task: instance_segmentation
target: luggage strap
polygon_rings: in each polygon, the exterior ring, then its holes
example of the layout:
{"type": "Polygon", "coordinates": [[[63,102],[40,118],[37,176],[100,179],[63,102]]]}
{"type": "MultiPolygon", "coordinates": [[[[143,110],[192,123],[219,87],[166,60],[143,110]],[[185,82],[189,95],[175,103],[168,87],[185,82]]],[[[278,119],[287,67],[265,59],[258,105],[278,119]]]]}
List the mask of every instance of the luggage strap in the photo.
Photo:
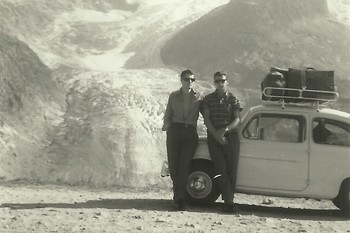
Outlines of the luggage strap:
{"type": "Polygon", "coordinates": [[[301,70],[301,87],[304,91],[306,88],[306,70],[301,70]]]}

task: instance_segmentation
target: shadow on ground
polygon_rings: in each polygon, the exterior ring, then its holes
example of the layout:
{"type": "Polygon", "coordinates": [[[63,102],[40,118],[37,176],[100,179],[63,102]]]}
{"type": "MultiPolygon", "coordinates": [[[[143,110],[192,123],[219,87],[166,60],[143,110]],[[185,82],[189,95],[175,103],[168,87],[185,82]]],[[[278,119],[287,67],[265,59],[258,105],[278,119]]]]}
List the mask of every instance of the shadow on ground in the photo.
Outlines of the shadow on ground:
{"type": "MultiPolygon", "coordinates": [[[[27,209],[48,208],[83,209],[95,208],[110,209],[130,209],[160,211],[172,211],[171,206],[171,201],[163,199],[103,199],[99,200],[91,200],[86,202],[68,203],[6,203],[1,205],[0,208],[7,208],[19,210],[27,209]]],[[[337,221],[346,220],[341,217],[340,211],[335,209],[307,209],[265,206],[257,205],[237,204],[239,208],[238,213],[232,213],[234,215],[238,215],[242,216],[249,215],[255,215],[260,217],[281,218],[291,219],[314,220],[320,221],[325,220],[329,221],[332,220],[337,221]]],[[[188,206],[186,212],[213,213],[224,214],[226,215],[231,213],[224,213],[221,211],[223,203],[218,202],[212,205],[204,207],[192,206],[188,206]]]]}

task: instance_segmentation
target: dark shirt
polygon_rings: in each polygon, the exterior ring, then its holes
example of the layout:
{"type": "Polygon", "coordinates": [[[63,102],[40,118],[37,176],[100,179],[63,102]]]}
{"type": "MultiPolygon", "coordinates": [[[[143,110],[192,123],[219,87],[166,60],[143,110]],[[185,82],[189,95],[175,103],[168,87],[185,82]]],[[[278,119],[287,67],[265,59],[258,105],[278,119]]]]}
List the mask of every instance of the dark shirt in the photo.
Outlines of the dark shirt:
{"type": "Polygon", "coordinates": [[[220,98],[217,91],[214,92],[204,97],[203,106],[209,108],[209,112],[210,114],[209,118],[216,130],[221,129],[219,128],[224,128],[232,122],[238,117],[238,113],[242,110],[239,100],[230,92],[226,92],[224,96],[220,98]]]}
{"type": "Polygon", "coordinates": [[[192,125],[196,125],[199,116],[199,112],[203,95],[196,92],[192,89],[190,93],[188,93],[189,97],[186,102],[186,94],[182,92],[182,88],[170,94],[166,110],[164,117],[164,127],[166,128],[170,127],[171,123],[180,123],[192,125]]]}

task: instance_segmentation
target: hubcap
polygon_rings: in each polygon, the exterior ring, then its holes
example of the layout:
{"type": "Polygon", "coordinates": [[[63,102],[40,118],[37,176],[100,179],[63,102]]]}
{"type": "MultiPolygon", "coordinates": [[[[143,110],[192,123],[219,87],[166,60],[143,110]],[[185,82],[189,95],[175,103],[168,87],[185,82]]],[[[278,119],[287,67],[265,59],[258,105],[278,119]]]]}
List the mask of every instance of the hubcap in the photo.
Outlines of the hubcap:
{"type": "Polygon", "coordinates": [[[191,173],[188,179],[188,181],[187,190],[190,196],[197,199],[202,199],[208,196],[212,190],[212,181],[208,174],[202,171],[196,171],[192,173],[191,173]]]}

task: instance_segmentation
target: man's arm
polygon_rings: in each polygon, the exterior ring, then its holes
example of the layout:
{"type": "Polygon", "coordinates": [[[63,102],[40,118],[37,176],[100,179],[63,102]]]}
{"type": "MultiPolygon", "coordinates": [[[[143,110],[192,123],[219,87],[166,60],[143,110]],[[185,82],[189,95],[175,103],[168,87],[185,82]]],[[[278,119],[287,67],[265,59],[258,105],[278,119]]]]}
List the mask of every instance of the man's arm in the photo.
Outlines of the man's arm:
{"type": "Polygon", "coordinates": [[[237,128],[240,123],[240,112],[239,110],[235,110],[234,113],[234,120],[226,126],[228,132],[229,131],[230,131],[236,128],[237,128]]]}
{"type": "Polygon", "coordinates": [[[233,107],[234,105],[233,117],[233,121],[228,124],[225,130],[225,131],[229,131],[233,130],[239,126],[241,117],[240,114],[243,108],[241,107],[240,102],[238,98],[234,97],[234,102],[233,107]]]}
{"type": "Polygon", "coordinates": [[[224,138],[225,129],[217,131],[210,120],[210,111],[208,106],[206,105],[204,105],[203,110],[204,123],[206,126],[208,130],[214,137],[219,143],[223,145],[227,143],[225,136],[224,138]]]}
{"type": "Polygon", "coordinates": [[[172,106],[171,108],[172,104],[172,94],[170,94],[167,105],[166,110],[164,116],[162,129],[163,131],[167,131],[169,128],[171,124],[172,106]]]}

